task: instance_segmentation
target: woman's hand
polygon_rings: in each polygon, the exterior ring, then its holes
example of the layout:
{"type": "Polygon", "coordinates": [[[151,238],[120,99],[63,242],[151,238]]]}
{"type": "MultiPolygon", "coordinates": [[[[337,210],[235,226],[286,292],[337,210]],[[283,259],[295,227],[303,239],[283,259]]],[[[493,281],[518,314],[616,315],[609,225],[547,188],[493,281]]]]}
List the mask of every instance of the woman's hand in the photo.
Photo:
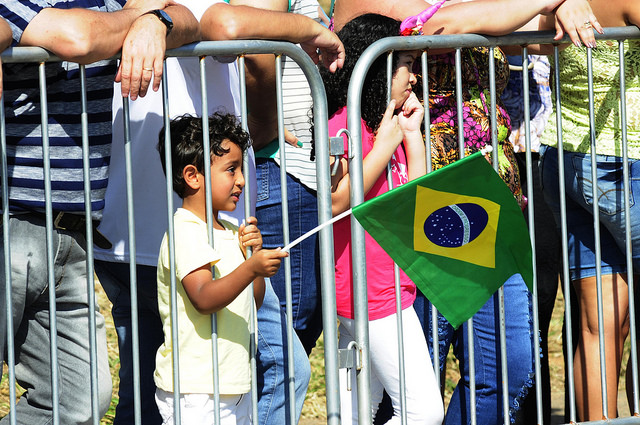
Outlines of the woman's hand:
{"type": "Polygon", "coordinates": [[[578,47],[583,43],[588,47],[596,47],[594,33],[594,29],[601,34],[603,33],[602,27],[593,13],[591,6],[587,0],[566,0],[555,9],[555,23],[556,33],[555,40],[561,39],[566,32],[574,44],[578,47]]]}
{"type": "Polygon", "coordinates": [[[379,143],[383,143],[385,147],[389,148],[390,151],[389,158],[392,152],[399,146],[403,139],[403,131],[399,124],[399,120],[398,116],[394,114],[396,105],[396,100],[391,100],[384,114],[376,133],[375,140],[376,147],[379,143]]]}
{"type": "Polygon", "coordinates": [[[404,103],[398,115],[398,123],[405,136],[409,133],[420,132],[424,116],[424,108],[413,91],[404,103]]]}

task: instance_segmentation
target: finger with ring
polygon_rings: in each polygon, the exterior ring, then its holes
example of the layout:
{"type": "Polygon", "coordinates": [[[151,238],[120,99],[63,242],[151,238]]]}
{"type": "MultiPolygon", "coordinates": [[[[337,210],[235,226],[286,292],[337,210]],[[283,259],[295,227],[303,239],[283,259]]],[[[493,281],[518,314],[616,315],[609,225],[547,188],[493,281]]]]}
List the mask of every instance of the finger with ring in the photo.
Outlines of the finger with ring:
{"type": "Polygon", "coordinates": [[[591,22],[589,21],[591,20],[588,20],[584,22],[583,27],[589,29],[587,28],[592,28],[593,26],[591,22]]]}

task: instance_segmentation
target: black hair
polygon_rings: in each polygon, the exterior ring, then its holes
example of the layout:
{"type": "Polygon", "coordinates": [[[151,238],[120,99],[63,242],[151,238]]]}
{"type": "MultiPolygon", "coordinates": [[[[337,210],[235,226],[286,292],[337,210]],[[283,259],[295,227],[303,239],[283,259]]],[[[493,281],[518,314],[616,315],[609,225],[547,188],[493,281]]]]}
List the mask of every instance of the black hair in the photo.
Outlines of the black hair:
{"type": "MultiPolygon", "coordinates": [[[[170,121],[173,190],[183,199],[187,188],[182,175],[185,166],[194,164],[199,172],[204,173],[204,154],[202,118],[187,115],[183,115],[170,121]]],[[[222,147],[222,141],[228,140],[238,146],[243,154],[250,145],[250,139],[248,133],[242,129],[235,115],[219,112],[215,112],[208,120],[209,124],[209,136],[211,156],[222,156],[230,151],[222,147]]],[[[166,175],[164,126],[159,135],[158,152],[159,150],[163,171],[166,175]]]]}
{"type": "MultiPolygon", "coordinates": [[[[332,75],[327,68],[321,68],[321,75],[323,79],[327,96],[329,117],[346,105],[348,87],[355,64],[366,48],[376,41],[387,37],[399,35],[401,22],[379,14],[366,14],[355,18],[347,23],[337,34],[345,48],[345,60],[343,68],[339,69],[332,75]]],[[[374,61],[368,72],[364,82],[361,99],[361,115],[366,124],[372,131],[376,131],[387,106],[387,78],[386,55],[382,55],[374,61]]],[[[393,69],[397,68],[398,58],[394,53],[393,60],[393,69]]]]}

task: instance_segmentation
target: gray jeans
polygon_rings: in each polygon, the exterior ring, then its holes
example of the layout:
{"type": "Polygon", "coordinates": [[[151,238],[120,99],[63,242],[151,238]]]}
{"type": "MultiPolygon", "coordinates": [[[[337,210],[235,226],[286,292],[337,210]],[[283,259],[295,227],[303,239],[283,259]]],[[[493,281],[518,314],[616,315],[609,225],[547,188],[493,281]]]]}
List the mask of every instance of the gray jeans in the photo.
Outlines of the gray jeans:
{"type": "MultiPolygon", "coordinates": [[[[39,425],[52,423],[52,367],[57,370],[60,420],[61,424],[89,424],[92,418],[91,398],[89,320],[88,296],[96,295],[87,291],[86,253],[84,236],[78,232],[67,232],[54,229],[53,236],[55,293],[56,299],[57,348],[58,363],[52,366],[50,357],[49,290],[47,275],[46,234],[44,218],[36,214],[24,214],[10,217],[9,224],[11,264],[11,297],[13,317],[13,332],[15,344],[15,366],[16,380],[26,391],[17,404],[15,413],[19,424],[39,425]]],[[[109,407],[111,396],[111,380],[108,363],[104,317],[96,310],[95,316],[96,322],[99,412],[94,413],[102,417],[109,407]]],[[[0,364],[6,360],[7,350],[7,335],[4,260],[4,245],[0,250],[0,364]]],[[[0,423],[8,423],[8,415],[0,423]]]]}

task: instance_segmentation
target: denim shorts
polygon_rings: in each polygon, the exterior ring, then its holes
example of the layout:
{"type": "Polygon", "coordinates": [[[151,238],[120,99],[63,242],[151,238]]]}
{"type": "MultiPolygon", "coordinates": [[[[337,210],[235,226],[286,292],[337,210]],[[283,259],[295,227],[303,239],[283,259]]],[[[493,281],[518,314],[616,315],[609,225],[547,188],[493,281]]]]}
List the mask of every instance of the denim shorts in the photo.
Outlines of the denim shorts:
{"type": "MultiPolygon", "coordinates": [[[[597,263],[593,208],[593,196],[591,170],[591,156],[587,154],[570,152],[565,151],[563,156],[565,183],[567,226],[570,276],[572,280],[596,276],[597,263]]],[[[602,274],[627,273],[626,248],[625,211],[623,171],[624,162],[620,156],[597,155],[597,184],[601,256],[600,263],[602,274]]],[[[557,223],[560,228],[560,209],[558,175],[558,149],[544,145],[541,149],[540,164],[542,187],[545,199],[553,212],[557,223]]],[[[628,162],[629,167],[630,189],[629,195],[630,203],[629,209],[633,268],[637,271],[640,264],[640,207],[636,201],[640,195],[640,161],[631,158],[628,162]]]]}

